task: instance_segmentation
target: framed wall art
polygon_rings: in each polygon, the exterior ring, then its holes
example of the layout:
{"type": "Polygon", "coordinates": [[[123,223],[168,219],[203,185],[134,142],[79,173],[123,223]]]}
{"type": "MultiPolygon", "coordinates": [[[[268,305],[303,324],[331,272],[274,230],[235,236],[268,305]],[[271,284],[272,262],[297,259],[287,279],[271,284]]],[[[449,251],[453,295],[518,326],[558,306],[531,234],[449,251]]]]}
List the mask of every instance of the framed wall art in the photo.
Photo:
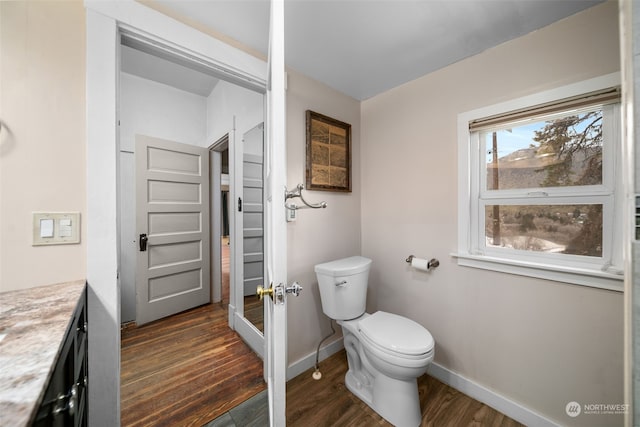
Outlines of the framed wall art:
{"type": "Polygon", "coordinates": [[[351,192],[351,125],[315,112],[306,110],[306,189],[311,190],[323,190],[328,191],[351,192]]]}

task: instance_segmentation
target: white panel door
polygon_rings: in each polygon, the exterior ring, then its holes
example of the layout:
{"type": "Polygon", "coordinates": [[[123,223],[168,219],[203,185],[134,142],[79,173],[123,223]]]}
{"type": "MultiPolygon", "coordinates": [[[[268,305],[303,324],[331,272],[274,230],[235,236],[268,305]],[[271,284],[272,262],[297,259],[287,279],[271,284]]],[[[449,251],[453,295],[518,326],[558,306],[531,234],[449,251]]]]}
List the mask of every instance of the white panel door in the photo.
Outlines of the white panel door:
{"type": "MultiPolygon", "coordinates": [[[[284,202],[284,193],[286,182],[286,112],[284,44],[284,0],[271,0],[269,47],[269,79],[267,95],[267,141],[265,165],[266,171],[266,191],[265,224],[267,279],[266,288],[269,283],[280,290],[287,284],[287,235],[284,202]]],[[[276,304],[272,298],[265,297],[265,339],[266,347],[264,363],[269,395],[270,426],[285,426],[287,347],[286,303],[276,304]]],[[[282,293],[284,303],[286,294],[282,293]]]]}
{"type": "Polygon", "coordinates": [[[244,134],[242,144],[242,175],[243,179],[242,186],[242,234],[243,278],[244,296],[256,295],[256,287],[264,285],[264,204],[263,183],[264,179],[263,166],[264,139],[263,134],[264,125],[262,123],[244,134]]]}
{"type": "Polygon", "coordinates": [[[209,178],[208,149],[146,136],[136,135],[136,231],[138,239],[136,278],[136,323],[140,325],[158,319],[210,302],[209,211],[209,178]]]}

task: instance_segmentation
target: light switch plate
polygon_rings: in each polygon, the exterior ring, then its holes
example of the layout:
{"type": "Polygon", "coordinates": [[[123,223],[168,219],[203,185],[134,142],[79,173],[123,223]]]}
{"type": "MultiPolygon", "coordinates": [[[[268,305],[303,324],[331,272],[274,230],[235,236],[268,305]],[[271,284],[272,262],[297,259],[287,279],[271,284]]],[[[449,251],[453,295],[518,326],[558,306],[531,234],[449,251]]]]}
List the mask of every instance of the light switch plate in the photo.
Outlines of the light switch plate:
{"type": "Polygon", "coordinates": [[[39,235],[40,238],[53,238],[54,236],[54,220],[50,218],[41,218],[39,221],[40,228],[39,235]]]}
{"type": "Polygon", "coordinates": [[[32,245],[35,246],[47,245],[76,244],[80,243],[80,212],[33,212],[33,240],[32,245]]]}

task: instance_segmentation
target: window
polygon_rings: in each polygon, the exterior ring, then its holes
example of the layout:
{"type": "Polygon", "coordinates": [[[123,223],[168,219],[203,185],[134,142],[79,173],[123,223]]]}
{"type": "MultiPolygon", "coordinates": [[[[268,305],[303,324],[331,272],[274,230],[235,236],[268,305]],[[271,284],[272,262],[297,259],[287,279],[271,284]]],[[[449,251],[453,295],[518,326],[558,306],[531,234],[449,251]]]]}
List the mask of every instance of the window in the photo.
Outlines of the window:
{"type": "Polygon", "coordinates": [[[619,166],[621,146],[618,75],[615,74],[459,115],[459,235],[458,264],[572,283],[621,290],[622,280],[621,207],[619,166]]]}

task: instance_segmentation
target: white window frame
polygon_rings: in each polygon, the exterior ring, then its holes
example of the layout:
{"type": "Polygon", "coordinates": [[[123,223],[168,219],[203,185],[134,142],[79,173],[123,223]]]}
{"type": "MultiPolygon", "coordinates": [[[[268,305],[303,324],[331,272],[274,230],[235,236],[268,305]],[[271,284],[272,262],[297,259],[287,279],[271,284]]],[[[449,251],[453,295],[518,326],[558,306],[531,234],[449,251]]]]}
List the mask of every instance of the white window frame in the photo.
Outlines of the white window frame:
{"type": "Polygon", "coordinates": [[[477,120],[552,102],[620,85],[620,72],[599,77],[463,113],[458,115],[458,250],[454,255],[459,265],[551,280],[560,282],[619,291],[623,291],[622,228],[622,208],[621,119],[619,104],[604,106],[603,121],[617,120],[619,126],[604,126],[603,130],[610,133],[604,135],[605,141],[612,140],[615,144],[605,143],[603,149],[604,172],[602,185],[590,186],[590,196],[573,194],[575,187],[544,188],[539,191],[517,190],[486,191],[481,163],[485,158],[484,144],[479,140],[479,131],[469,131],[469,123],[477,120]],[[484,239],[484,205],[494,203],[503,204],[566,204],[603,203],[603,258],[563,254],[562,256],[486,246],[484,239]]]}

